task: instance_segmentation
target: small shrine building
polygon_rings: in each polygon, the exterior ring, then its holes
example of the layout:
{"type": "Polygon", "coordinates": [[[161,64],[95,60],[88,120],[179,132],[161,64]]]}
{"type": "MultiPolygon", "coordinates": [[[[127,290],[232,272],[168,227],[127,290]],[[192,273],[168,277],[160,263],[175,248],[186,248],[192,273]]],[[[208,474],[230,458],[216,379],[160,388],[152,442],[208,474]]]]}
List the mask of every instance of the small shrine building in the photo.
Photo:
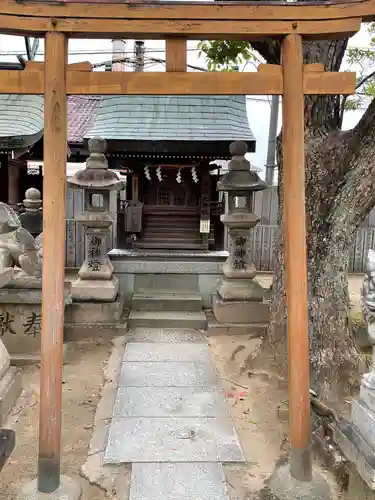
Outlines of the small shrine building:
{"type": "MultiPolygon", "coordinates": [[[[91,137],[100,136],[107,141],[107,156],[110,168],[127,174],[126,191],[117,202],[117,249],[196,251],[221,250],[224,246],[224,229],[219,217],[225,209],[222,197],[215,189],[220,170],[215,160],[230,159],[229,144],[236,140],[247,141],[249,153],[255,151],[255,139],[249,127],[245,96],[69,96],[68,101],[68,161],[80,163],[86,160],[88,153],[87,144],[91,137]]],[[[0,139],[1,161],[8,169],[7,180],[0,194],[2,199],[14,205],[22,201],[25,189],[32,186],[42,190],[42,177],[27,180],[26,161],[43,161],[43,99],[39,96],[12,96],[2,95],[0,103],[0,139]],[[10,162],[15,155],[19,158],[17,167],[10,162]],[[17,114],[15,123],[13,117],[17,114]]]]}

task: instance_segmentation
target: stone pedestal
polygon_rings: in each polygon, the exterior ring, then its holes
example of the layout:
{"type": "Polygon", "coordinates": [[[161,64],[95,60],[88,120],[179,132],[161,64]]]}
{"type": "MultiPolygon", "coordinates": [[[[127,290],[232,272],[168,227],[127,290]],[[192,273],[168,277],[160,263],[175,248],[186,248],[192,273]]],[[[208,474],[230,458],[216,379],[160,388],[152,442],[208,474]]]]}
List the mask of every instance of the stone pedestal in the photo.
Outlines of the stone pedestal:
{"type": "Polygon", "coordinates": [[[113,276],[107,280],[83,279],[79,278],[72,283],[72,295],[74,300],[88,302],[92,301],[105,302],[110,302],[115,300],[117,296],[119,287],[119,283],[116,277],[113,276]]]}
{"type": "Polygon", "coordinates": [[[349,489],[348,500],[375,500],[375,455],[374,442],[370,443],[366,440],[362,434],[369,436],[375,430],[374,423],[374,412],[364,404],[363,401],[355,401],[353,416],[360,425],[360,430],[351,422],[344,424],[337,432],[335,439],[344,455],[351,463],[351,472],[349,480],[349,489]]]}
{"type": "MultiPolygon", "coordinates": [[[[16,362],[25,363],[29,359],[37,360],[40,356],[42,305],[41,307],[42,299],[41,283],[39,279],[39,289],[35,288],[34,289],[4,288],[0,289],[0,332],[1,338],[12,358],[16,362]]],[[[64,291],[66,303],[69,303],[71,298],[71,287],[70,283],[64,283],[64,291]]]]}
{"type": "Polygon", "coordinates": [[[367,271],[362,289],[362,308],[368,324],[368,336],[373,346],[373,358],[371,371],[362,377],[359,397],[352,401],[351,421],[340,428],[338,432],[337,441],[346,457],[351,461],[352,471],[350,476],[348,500],[366,500],[375,499],[375,280],[375,254],[371,249],[368,254],[367,271]]]}
{"type": "Polygon", "coordinates": [[[267,325],[269,320],[269,306],[267,303],[255,302],[250,302],[245,300],[231,301],[223,301],[218,295],[214,295],[212,303],[212,312],[217,322],[221,324],[246,325],[267,325]]]}
{"type": "Polygon", "coordinates": [[[20,396],[22,390],[21,369],[10,366],[10,356],[2,340],[0,338],[0,427],[4,426],[6,419],[15,403],[16,399],[20,396]]]}
{"type": "Polygon", "coordinates": [[[64,332],[64,338],[68,341],[95,339],[104,339],[113,338],[125,334],[127,326],[126,317],[124,317],[124,296],[116,293],[116,299],[108,302],[102,301],[101,302],[91,301],[73,302],[66,310],[64,332]]]}

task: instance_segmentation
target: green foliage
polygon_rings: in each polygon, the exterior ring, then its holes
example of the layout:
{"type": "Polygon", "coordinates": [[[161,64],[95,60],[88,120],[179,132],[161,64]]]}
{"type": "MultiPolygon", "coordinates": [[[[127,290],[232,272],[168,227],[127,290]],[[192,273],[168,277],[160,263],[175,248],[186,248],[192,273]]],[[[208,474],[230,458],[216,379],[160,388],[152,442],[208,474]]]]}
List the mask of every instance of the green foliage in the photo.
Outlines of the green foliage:
{"type": "Polygon", "coordinates": [[[260,62],[260,58],[253,50],[249,42],[243,41],[204,41],[199,43],[199,56],[204,56],[209,71],[238,71],[239,68],[244,67],[249,63],[257,64],[260,62]]]}
{"type": "MultiPolygon", "coordinates": [[[[367,24],[367,29],[371,36],[369,47],[365,48],[348,48],[346,56],[346,62],[349,66],[349,69],[356,71],[358,75],[357,82],[357,94],[343,99],[343,109],[354,110],[367,104],[370,98],[375,98],[375,22],[367,24]]],[[[248,64],[252,64],[256,66],[261,62],[261,58],[247,41],[205,41],[198,43],[199,55],[205,59],[209,71],[233,71],[244,70],[248,64]]]]}
{"type": "Polygon", "coordinates": [[[345,100],[345,109],[356,109],[367,104],[369,100],[375,97],[375,73],[374,69],[375,63],[375,23],[370,23],[366,26],[368,31],[371,36],[369,46],[366,48],[355,47],[347,49],[346,62],[350,65],[348,66],[357,72],[357,94],[345,100]]]}

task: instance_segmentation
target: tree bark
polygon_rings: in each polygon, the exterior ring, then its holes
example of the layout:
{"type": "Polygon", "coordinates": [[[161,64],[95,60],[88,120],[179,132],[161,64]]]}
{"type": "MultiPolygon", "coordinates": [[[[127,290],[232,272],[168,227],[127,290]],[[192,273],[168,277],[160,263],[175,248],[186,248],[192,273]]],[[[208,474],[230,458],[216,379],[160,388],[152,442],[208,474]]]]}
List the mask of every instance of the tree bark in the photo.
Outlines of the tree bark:
{"type": "MultiPolygon", "coordinates": [[[[373,102],[356,128],[348,132],[340,132],[340,99],[336,96],[306,96],[305,101],[305,132],[306,204],[308,236],[307,241],[309,289],[311,385],[323,398],[329,399],[331,404],[339,403],[340,398],[357,388],[364,365],[350,334],[348,321],[349,303],[347,274],[350,248],[357,228],[375,204],[375,103],[373,102]]],[[[253,365],[265,367],[266,363],[287,377],[286,317],[284,283],[284,255],[282,210],[283,206],[282,187],[282,159],[279,147],[279,220],[280,232],[276,247],[276,266],[273,279],[269,329],[253,365]]],[[[338,71],[346,49],[346,41],[310,42],[304,45],[305,63],[324,62],[327,71],[338,71]]],[[[254,46],[268,62],[279,63],[280,51],[278,44],[265,42],[254,46]]]]}

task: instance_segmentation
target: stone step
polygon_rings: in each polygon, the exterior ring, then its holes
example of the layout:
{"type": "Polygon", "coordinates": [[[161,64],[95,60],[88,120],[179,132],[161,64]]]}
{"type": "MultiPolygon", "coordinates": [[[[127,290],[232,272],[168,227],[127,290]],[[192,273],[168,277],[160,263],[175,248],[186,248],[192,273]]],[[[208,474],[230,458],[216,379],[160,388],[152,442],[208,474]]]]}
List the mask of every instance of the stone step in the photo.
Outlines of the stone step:
{"type": "Polygon", "coordinates": [[[142,500],[146,499],[159,500],[190,500],[194,499],[205,500],[227,500],[229,499],[223,467],[220,463],[137,463],[132,465],[132,470],[130,488],[130,500],[142,500]]]}
{"type": "Polygon", "coordinates": [[[139,343],[192,343],[207,344],[206,334],[198,330],[185,328],[186,329],[174,328],[141,328],[129,329],[125,335],[125,339],[126,343],[136,342],[139,343]]]}
{"type": "Polygon", "coordinates": [[[202,310],[202,298],[200,294],[183,294],[179,293],[175,294],[159,293],[151,290],[149,293],[134,293],[132,297],[132,310],[157,311],[190,311],[198,311],[202,310]]]}
{"type": "Polygon", "coordinates": [[[163,242],[154,241],[150,242],[142,242],[142,240],[138,240],[133,246],[138,249],[158,249],[163,250],[161,249],[170,250],[207,250],[207,246],[203,244],[193,243],[183,243],[171,242],[163,240],[163,242]]]}
{"type": "Polygon", "coordinates": [[[142,327],[149,328],[153,327],[156,328],[179,328],[202,329],[206,329],[207,325],[207,321],[205,313],[202,311],[176,312],[172,311],[139,311],[131,310],[128,320],[128,324],[130,328],[142,327]]]}
{"type": "Polygon", "coordinates": [[[135,275],[134,292],[137,293],[153,294],[160,293],[167,293],[175,295],[179,293],[190,294],[199,292],[199,276],[196,274],[186,274],[182,276],[181,274],[166,274],[162,273],[158,274],[151,274],[139,274],[135,275]]]}
{"type": "Polygon", "coordinates": [[[191,228],[199,228],[199,222],[195,220],[190,221],[186,221],[178,219],[173,218],[169,220],[168,219],[152,220],[145,220],[144,223],[144,227],[165,227],[178,228],[182,227],[191,228]]]}
{"type": "MultiPolygon", "coordinates": [[[[104,458],[104,464],[139,463],[164,463],[168,462],[177,463],[210,462],[244,462],[244,456],[234,428],[230,418],[222,416],[218,418],[151,418],[143,417],[113,418],[109,432],[108,443],[104,458]]],[[[201,500],[203,497],[189,497],[193,500],[201,500]]],[[[169,496],[168,500],[178,499],[177,496],[169,496]]],[[[150,496],[147,500],[154,500],[156,497],[150,496]]],[[[175,369],[184,369],[175,365],[175,369]]]]}
{"type": "Polygon", "coordinates": [[[199,229],[200,228],[185,228],[179,227],[177,228],[155,227],[146,226],[142,231],[142,235],[151,234],[160,234],[165,235],[167,234],[168,236],[173,235],[181,236],[181,234],[186,235],[196,234],[200,234],[199,229]]]}
{"type": "Polygon", "coordinates": [[[192,228],[199,228],[200,224],[199,225],[199,221],[185,221],[178,219],[174,219],[170,220],[156,220],[158,221],[151,220],[147,221],[146,219],[144,222],[143,227],[163,227],[164,225],[171,228],[177,228],[181,227],[192,228]]]}
{"type": "Polygon", "coordinates": [[[182,232],[193,233],[199,233],[199,227],[197,226],[188,226],[182,225],[170,226],[161,224],[159,225],[144,225],[143,228],[142,233],[147,232],[160,232],[177,234],[181,234],[182,232]]]}
{"type": "Polygon", "coordinates": [[[179,243],[183,244],[184,242],[192,244],[194,243],[199,244],[201,243],[201,238],[197,235],[186,235],[180,234],[179,236],[175,235],[161,234],[156,233],[154,234],[143,235],[140,241],[143,239],[143,241],[147,240],[147,242],[161,243],[165,243],[167,241],[172,244],[179,244],[179,243]]]}
{"type": "Polygon", "coordinates": [[[143,233],[139,241],[150,242],[148,241],[153,241],[165,243],[167,241],[173,243],[194,243],[201,244],[202,240],[199,233],[185,233],[177,235],[178,234],[160,233],[157,232],[153,233],[147,233],[143,233]]]}

